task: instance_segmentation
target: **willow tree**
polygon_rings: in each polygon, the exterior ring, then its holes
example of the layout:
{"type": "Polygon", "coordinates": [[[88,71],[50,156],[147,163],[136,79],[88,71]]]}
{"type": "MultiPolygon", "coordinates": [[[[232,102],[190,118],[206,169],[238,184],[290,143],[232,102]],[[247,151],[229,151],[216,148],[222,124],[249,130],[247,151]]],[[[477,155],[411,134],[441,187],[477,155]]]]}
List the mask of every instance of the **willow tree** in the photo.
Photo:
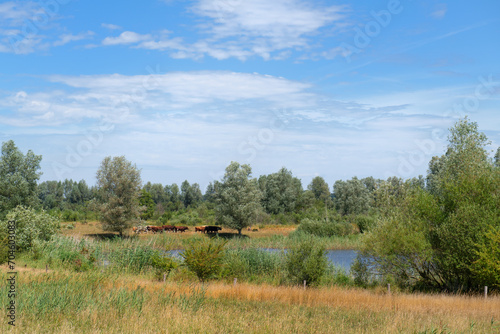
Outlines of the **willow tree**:
{"type": "Polygon", "coordinates": [[[135,165],[126,160],[124,156],[118,157],[106,157],[102,162],[97,174],[97,184],[102,201],[100,218],[103,230],[117,232],[122,236],[123,232],[135,223],[139,221],[142,208],[139,203],[141,187],[141,181],[140,172],[135,165]]]}
{"type": "Polygon", "coordinates": [[[229,228],[237,230],[240,235],[243,228],[250,226],[257,215],[262,209],[260,202],[262,194],[258,188],[257,179],[251,179],[251,168],[248,164],[241,165],[236,162],[231,162],[231,164],[227,167],[223,178],[216,189],[216,199],[217,205],[215,210],[217,221],[222,225],[229,228]]]}

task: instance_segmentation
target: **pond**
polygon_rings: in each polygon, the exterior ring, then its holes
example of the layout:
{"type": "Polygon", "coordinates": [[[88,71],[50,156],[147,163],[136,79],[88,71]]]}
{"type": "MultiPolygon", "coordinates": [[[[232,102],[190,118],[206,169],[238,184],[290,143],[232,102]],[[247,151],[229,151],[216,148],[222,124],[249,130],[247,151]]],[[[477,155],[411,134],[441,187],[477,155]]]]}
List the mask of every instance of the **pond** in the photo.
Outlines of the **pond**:
{"type": "MultiPolygon", "coordinates": [[[[336,266],[343,268],[347,272],[349,272],[351,266],[356,257],[357,253],[355,250],[327,250],[326,255],[328,261],[336,266]]],[[[179,258],[183,250],[172,250],[168,252],[173,256],[179,258]]],[[[272,252],[280,252],[282,249],[268,248],[259,248],[262,250],[272,252]]]]}

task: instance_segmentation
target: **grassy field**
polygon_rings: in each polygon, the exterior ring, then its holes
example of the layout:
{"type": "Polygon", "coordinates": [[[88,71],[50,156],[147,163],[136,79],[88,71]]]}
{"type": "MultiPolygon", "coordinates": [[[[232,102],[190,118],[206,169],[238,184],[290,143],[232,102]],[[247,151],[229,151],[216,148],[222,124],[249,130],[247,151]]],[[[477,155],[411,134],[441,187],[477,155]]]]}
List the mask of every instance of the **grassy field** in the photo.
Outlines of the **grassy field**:
{"type": "MultiPolygon", "coordinates": [[[[252,231],[244,230],[241,237],[237,236],[237,231],[223,228],[220,232],[219,236],[228,240],[228,248],[287,248],[298,241],[300,241],[301,236],[293,233],[298,226],[292,225],[276,225],[270,226],[268,225],[260,228],[254,227],[250,228],[258,231],[252,231]]],[[[150,244],[152,242],[160,247],[168,249],[183,249],[187,240],[199,237],[203,234],[194,232],[194,227],[189,227],[188,231],[181,233],[157,233],[159,234],[145,233],[135,234],[130,230],[126,232],[128,236],[150,244]]],[[[76,238],[108,239],[118,235],[117,233],[103,232],[98,222],[91,222],[84,224],[77,222],[75,223],[62,223],[62,234],[76,238]],[[66,228],[69,224],[70,229],[66,228]]],[[[326,248],[331,250],[350,249],[358,249],[362,235],[352,235],[347,237],[327,238],[316,237],[315,242],[323,243],[326,248]]]]}
{"type": "MultiPolygon", "coordinates": [[[[265,285],[210,283],[202,284],[166,282],[154,282],[139,276],[102,274],[98,272],[76,273],[62,270],[46,272],[40,269],[20,268],[18,277],[17,314],[16,327],[9,329],[5,318],[0,325],[0,332],[27,333],[498,333],[500,329],[500,299],[497,295],[486,299],[478,297],[463,296],[409,294],[387,294],[383,291],[372,291],[342,288],[304,289],[297,287],[277,287],[265,285]]],[[[7,305],[6,294],[1,293],[0,300],[1,305],[7,305]]],[[[1,266],[2,276],[7,272],[7,267],[1,266]]],[[[1,289],[6,289],[3,278],[1,289]]]]}
{"type": "MultiPolygon", "coordinates": [[[[18,275],[16,279],[16,328],[9,327],[6,316],[0,324],[0,332],[25,333],[500,333],[500,296],[457,296],[441,294],[411,294],[394,291],[391,295],[381,286],[370,289],[353,288],[344,274],[335,279],[335,268],[328,270],[327,277],[319,287],[303,289],[286,282],[279,253],[258,252],[253,248],[286,248],[294,243],[303,241],[324,243],[330,249],[355,249],[360,239],[309,237],[294,233],[295,226],[266,226],[256,231],[244,231],[245,237],[235,237],[235,231],[222,230],[221,237],[227,239],[229,262],[224,265],[234,271],[226,276],[201,284],[193,273],[181,265],[172,271],[165,282],[159,282],[148,262],[153,253],[163,250],[183,248],[190,241],[211,237],[194,232],[130,235],[123,239],[115,238],[115,234],[102,232],[96,222],[84,223],[63,223],[63,235],[27,253],[20,254],[16,259],[18,275]],[[242,268],[237,259],[248,261],[242,268]],[[234,285],[233,277],[240,277],[234,285]],[[103,258],[110,263],[104,266],[103,258]]],[[[6,277],[9,270],[5,265],[0,267],[2,274],[0,285],[0,305],[8,305],[6,277]]]]}

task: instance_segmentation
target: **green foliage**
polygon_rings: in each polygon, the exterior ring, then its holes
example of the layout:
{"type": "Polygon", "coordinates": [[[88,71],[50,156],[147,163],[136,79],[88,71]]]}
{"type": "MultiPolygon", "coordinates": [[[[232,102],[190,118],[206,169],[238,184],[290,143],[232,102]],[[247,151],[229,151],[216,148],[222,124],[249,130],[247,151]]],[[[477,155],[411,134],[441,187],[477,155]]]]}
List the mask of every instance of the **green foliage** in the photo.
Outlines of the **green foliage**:
{"type": "Polygon", "coordinates": [[[376,217],[367,215],[356,215],[352,217],[351,216],[351,221],[358,226],[360,233],[364,233],[369,231],[376,226],[376,217]]]}
{"type": "Polygon", "coordinates": [[[38,170],[40,169],[40,164],[42,157],[39,155],[35,155],[30,149],[24,156],[19,150],[11,139],[10,140],[2,144],[0,163],[0,219],[5,218],[5,214],[9,211],[20,205],[29,206],[35,206],[38,204],[37,189],[37,181],[41,174],[38,170]]]}
{"type": "Polygon", "coordinates": [[[126,160],[124,156],[118,157],[106,157],[102,162],[97,174],[97,183],[103,203],[101,207],[101,221],[103,230],[118,232],[122,235],[124,231],[139,221],[141,210],[138,199],[139,199],[141,182],[140,173],[136,166],[126,160]]]}
{"type": "Polygon", "coordinates": [[[335,182],[334,187],[334,203],[338,212],[343,215],[366,213],[372,206],[373,200],[373,196],[369,189],[355,176],[352,180],[342,181],[340,180],[335,182]]]}
{"type": "Polygon", "coordinates": [[[16,247],[18,251],[29,250],[35,241],[46,241],[50,240],[52,236],[56,234],[60,227],[59,220],[43,211],[38,213],[32,208],[22,206],[18,206],[7,214],[6,220],[0,222],[0,231],[7,231],[7,227],[8,221],[16,221],[16,247]]]}
{"type": "Polygon", "coordinates": [[[302,220],[298,228],[297,227],[297,232],[303,232],[322,237],[345,236],[353,234],[353,226],[349,222],[341,220],[336,220],[332,219],[327,221],[323,220],[314,220],[306,218],[302,220]]]}
{"type": "Polygon", "coordinates": [[[424,190],[419,182],[407,181],[403,183],[387,182],[377,190],[377,200],[384,216],[376,227],[367,235],[362,253],[379,274],[385,277],[392,277],[399,285],[422,289],[434,289],[452,291],[478,290],[488,276],[491,283],[492,278],[485,272],[496,272],[495,262],[486,260],[495,256],[495,247],[489,247],[492,236],[486,233],[493,228],[500,228],[500,173],[488,157],[485,147],[488,143],[486,136],[477,130],[477,124],[466,119],[457,122],[450,132],[448,149],[445,155],[432,159],[429,166],[428,187],[424,190]],[[484,271],[478,270],[477,262],[487,266],[484,271]]]}
{"type": "Polygon", "coordinates": [[[250,165],[241,165],[236,162],[232,162],[227,168],[223,179],[217,188],[217,196],[216,217],[219,224],[229,228],[238,230],[238,233],[241,234],[241,230],[251,225],[252,221],[256,218],[258,212],[262,210],[260,203],[261,197],[261,193],[257,187],[257,183],[255,179],[250,179],[251,169],[250,165]]]}
{"type": "Polygon", "coordinates": [[[9,249],[8,240],[8,236],[6,233],[0,232],[0,266],[8,261],[8,253],[9,249]]]}
{"type": "Polygon", "coordinates": [[[293,212],[298,204],[302,190],[302,186],[300,180],[292,176],[292,173],[285,168],[282,168],[276,173],[265,176],[261,176],[258,181],[261,190],[263,194],[262,201],[262,205],[268,214],[278,214],[288,212],[293,212]]]}
{"type": "Polygon", "coordinates": [[[150,193],[143,189],[139,198],[139,203],[144,209],[142,213],[141,214],[141,219],[146,220],[150,219],[153,217],[155,210],[156,205],[155,204],[150,193]]]}
{"type": "Polygon", "coordinates": [[[195,240],[189,244],[181,255],[184,259],[184,263],[188,268],[191,271],[196,274],[200,281],[205,281],[211,277],[216,276],[221,269],[221,265],[223,262],[225,247],[226,242],[215,239],[204,238],[201,240],[195,240]]]}
{"type": "Polygon", "coordinates": [[[176,268],[177,267],[177,263],[170,257],[166,256],[162,256],[158,253],[157,253],[152,256],[150,260],[151,262],[151,266],[154,268],[155,272],[155,276],[158,280],[162,280],[164,275],[168,276],[171,270],[176,268]]]}
{"type": "Polygon", "coordinates": [[[286,254],[286,268],[289,276],[292,281],[297,284],[303,284],[304,279],[307,285],[315,285],[319,281],[326,271],[327,265],[326,251],[324,247],[307,242],[303,242],[296,246],[290,248],[286,254]]]}
{"type": "Polygon", "coordinates": [[[329,187],[325,180],[321,177],[320,176],[316,176],[307,187],[314,195],[317,201],[318,200],[322,202],[328,201],[330,198],[330,194],[329,187]]]}
{"type": "Polygon", "coordinates": [[[230,279],[235,278],[246,280],[251,282],[256,281],[262,282],[264,281],[271,282],[282,281],[284,270],[284,255],[283,251],[269,251],[264,249],[248,248],[246,249],[238,248],[228,250],[224,260],[222,276],[230,279]]]}
{"type": "Polygon", "coordinates": [[[485,242],[478,245],[478,249],[476,250],[477,260],[474,262],[473,269],[474,274],[479,278],[483,285],[500,288],[500,228],[489,227],[491,228],[485,233],[485,242]]]}

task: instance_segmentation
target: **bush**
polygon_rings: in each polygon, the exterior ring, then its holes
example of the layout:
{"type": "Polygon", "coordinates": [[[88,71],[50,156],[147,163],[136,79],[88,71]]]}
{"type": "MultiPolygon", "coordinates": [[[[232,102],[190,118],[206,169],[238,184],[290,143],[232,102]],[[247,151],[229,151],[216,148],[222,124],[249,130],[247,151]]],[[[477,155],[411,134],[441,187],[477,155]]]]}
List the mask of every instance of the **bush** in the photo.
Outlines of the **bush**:
{"type": "Polygon", "coordinates": [[[369,216],[365,215],[358,215],[353,217],[352,221],[358,226],[360,233],[364,233],[371,230],[374,226],[376,221],[374,217],[369,216]]]}
{"type": "Polygon", "coordinates": [[[353,226],[349,222],[341,221],[342,222],[335,221],[331,221],[313,220],[305,218],[307,219],[303,219],[301,223],[297,229],[298,232],[305,232],[313,235],[326,237],[339,236],[346,236],[353,233],[353,226]]]}
{"type": "Polygon", "coordinates": [[[223,261],[226,242],[221,241],[214,239],[202,239],[204,240],[191,242],[181,256],[184,258],[184,263],[190,271],[194,272],[199,279],[202,282],[218,274],[221,269],[221,265],[223,261]]]}
{"type": "Polygon", "coordinates": [[[44,212],[37,213],[34,209],[22,206],[18,206],[7,214],[7,221],[0,221],[0,230],[5,231],[7,230],[8,221],[16,221],[16,247],[18,251],[28,250],[32,247],[35,240],[44,241],[48,241],[60,229],[60,225],[58,219],[44,212]]]}
{"type": "Polygon", "coordinates": [[[305,281],[307,285],[313,285],[317,283],[326,271],[327,265],[326,251],[324,247],[316,245],[307,242],[303,242],[298,245],[290,248],[286,255],[286,266],[289,276],[294,283],[301,284],[305,281]]]}
{"type": "Polygon", "coordinates": [[[170,257],[166,256],[161,257],[159,253],[157,253],[151,257],[151,265],[155,270],[155,278],[162,281],[164,273],[167,277],[171,270],[177,267],[177,263],[170,257]]]}

